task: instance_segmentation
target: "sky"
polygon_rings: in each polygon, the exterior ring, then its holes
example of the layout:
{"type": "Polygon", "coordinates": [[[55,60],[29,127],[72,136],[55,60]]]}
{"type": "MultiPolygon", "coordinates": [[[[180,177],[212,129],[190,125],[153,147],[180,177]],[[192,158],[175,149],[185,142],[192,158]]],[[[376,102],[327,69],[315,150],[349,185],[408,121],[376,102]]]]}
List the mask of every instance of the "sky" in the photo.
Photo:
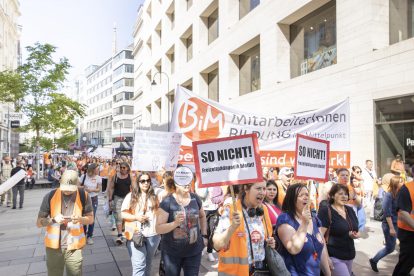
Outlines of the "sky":
{"type": "Polygon", "coordinates": [[[85,68],[92,64],[100,65],[112,56],[113,27],[115,22],[117,27],[117,51],[133,43],[132,31],[136,20],[138,8],[145,0],[20,0],[20,6],[21,16],[19,21],[22,26],[21,43],[23,51],[23,63],[26,56],[25,47],[31,45],[36,42],[52,44],[58,48],[55,57],[55,61],[64,56],[68,58],[72,67],[70,71],[69,81],[83,72],[85,68]]]}

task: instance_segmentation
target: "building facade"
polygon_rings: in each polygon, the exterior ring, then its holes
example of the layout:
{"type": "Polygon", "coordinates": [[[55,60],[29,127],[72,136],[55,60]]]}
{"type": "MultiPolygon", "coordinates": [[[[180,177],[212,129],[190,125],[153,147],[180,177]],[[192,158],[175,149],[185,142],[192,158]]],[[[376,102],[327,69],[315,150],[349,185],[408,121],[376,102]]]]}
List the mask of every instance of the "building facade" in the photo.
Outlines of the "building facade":
{"type": "MultiPolygon", "coordinates": [[[[20,42],[21,26],[18,25],[18,19],[20,15],[20,5],[18,0],[0,0],[0,71],[14,71],[21,63],[21,55],[20,42]]],[[[9,126],[10,122],[7,115],[14,114],[14,104],[0,104],[0,141],[0,156],[8,155],[15,156],[19,153],[19,134],[11,130],[9,126]]],[[[20,118],[18,116],[13,118],[20,118]]]]}
{"type": "Polygon", "coordinates": [[[134,34],[136,113],[136,125],[146,128],[167,130],[172,104],[174,100],[173,88],[178,85],[188,88],[198,95],[218,101],[233,108],[261,114],[286,114],[315,109],[336,103],[348,97],[350,101],[351,149],[351,165],[363,165],[366,159],[374,160],[380,173],[387,172],[396,153],[402,154],[407,164],[414,164],[414,0],[359,1],[355,0],[309,0],[285,1],[263,0],[194,1],[184,0],[153,1],[147,0],[139,12],[134,34]],[[157,78],[158,86],[151,85],[154,75],[161,75],[161,83],[157,78]],[[168,77],[169,87],[165,83],[168,77]]]}
{"type": "Polygon", "coordinates": [[[85,147],[95,146],[112,147],[119,147],[121,141],[127,141],[129,142],[133,140],[133,104],[132,100],[133,96],[133,87],[134,83],[133,76],[133,60],[130,49],[125,49],[118,52],[100,66],[92,65],[85,70],[85,81],[80,80],[77,83],[79,100],[86,105],[86,117],[79,121],[79,138],[78,145],[85,147]],[[87,96],[82,97],[83,93],[87,96]]]}

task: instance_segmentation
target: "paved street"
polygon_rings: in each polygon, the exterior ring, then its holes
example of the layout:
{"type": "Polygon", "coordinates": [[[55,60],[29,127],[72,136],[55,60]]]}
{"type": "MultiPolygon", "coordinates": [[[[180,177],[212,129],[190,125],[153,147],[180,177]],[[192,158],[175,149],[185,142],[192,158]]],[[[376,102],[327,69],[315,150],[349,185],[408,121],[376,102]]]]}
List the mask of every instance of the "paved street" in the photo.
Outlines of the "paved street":
{"type": "MultiPolygon", "coordinates": [[[[0,275],[46,275],[45,252],[43,241],[44,230],[39,229],[34,225],[42,198],[50,189],[25,190],[25,202],[23,210],[12,210],[3,206],[0,209],[1,224],[0,229],[0,275]]],[[[102,208],[100,206],[96,222],[94,245],[88,245],[83,249],[84,261],[84,275],[110,276],[115,275],[131,275],[131,269],[129,257],[125,246],[118,247],[114,243],[115,236],[111,229],[108,221],[103,214],[102,208]]],[[[357,257],[354,263],[354,275],[391,275],[397,258],[397,251],[388,256],[379,263],[380,274],[372,272],[369,266],[368,258],[381,248],[383,239],[379,222],[369,222],[369,238],[364,240],[357,244],[357,257]]],[[[203,255],[203,262],[200,271],[200,275],[217,275],[217,264],[208,262],[203,255]]],[[[157,275],[159,259],[160,254],[157,254],[153,267],[153,275],[157,275]]],[[[100,205],[104,202],[100,200],[100,205]]]]}

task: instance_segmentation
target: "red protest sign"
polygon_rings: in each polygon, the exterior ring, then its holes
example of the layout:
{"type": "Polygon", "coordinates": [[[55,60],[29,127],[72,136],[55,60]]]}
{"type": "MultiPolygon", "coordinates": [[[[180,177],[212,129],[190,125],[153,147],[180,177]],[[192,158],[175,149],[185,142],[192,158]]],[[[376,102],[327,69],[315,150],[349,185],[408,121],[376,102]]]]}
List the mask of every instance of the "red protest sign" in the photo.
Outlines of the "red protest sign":
{"type": "Polygon", "coordinates": [[[230,137],[198,141],[193,142],[193,147],[196,173],[200,188],[216,186],[242,184],[258,182],[263,180],[261,163],[257,138],[255,134],[230,137]]]}

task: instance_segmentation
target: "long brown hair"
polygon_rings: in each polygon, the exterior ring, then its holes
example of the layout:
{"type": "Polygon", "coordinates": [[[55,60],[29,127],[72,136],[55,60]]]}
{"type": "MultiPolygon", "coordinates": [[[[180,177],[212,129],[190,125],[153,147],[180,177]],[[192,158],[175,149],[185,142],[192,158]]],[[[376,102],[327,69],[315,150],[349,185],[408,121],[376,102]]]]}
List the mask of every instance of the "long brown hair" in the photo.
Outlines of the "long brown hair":
{"type": "Polygon", "coordinates": [[[164,182],[165,182],[165,190],[166,190],[168,194],[170,194],[174,193],[176,189],[172,173],[167,171],[167,172],[164,173],[162,177],[164,182]]]}
{"type": "Polygon", "coordinates": [[[136,181],[133,181],[131,185],[131,193],[130,210],[135,210],[138,201],[141,197],[142,192],[140,186],[139,187],[139,182],[144,175],[148,176],[150,183],[148,191],[147,191],[145,200],[144,205],[147,200],[151,200],[152,206],[154,210],[158,210],[159,204],[158,199],[152,186],[150,174],[147,172],[143,172],[137,177],[136,181]]]}
{"type": "Polygon", "coordinates": [[[399,188],[400,180],[401,182],[401,177],[397,176],[393,176],[390,180],[390,183],[388,187],[388,192],[390,192],[393,198],[396,198],[399,188]]]}

